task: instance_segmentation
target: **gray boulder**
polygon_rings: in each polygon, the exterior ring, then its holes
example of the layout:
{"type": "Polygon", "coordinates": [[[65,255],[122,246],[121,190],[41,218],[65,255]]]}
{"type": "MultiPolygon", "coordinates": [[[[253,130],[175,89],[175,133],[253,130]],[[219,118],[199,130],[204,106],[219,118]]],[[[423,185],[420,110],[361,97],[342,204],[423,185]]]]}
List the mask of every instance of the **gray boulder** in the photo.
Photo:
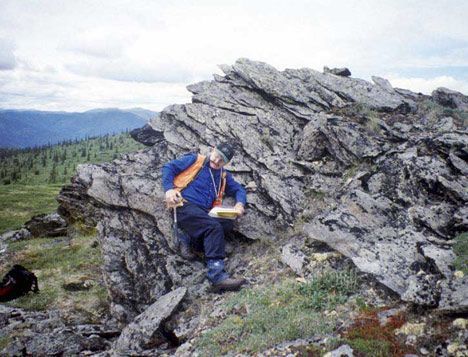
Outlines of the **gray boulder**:
{"type": "Polygon", "coordinates": [[[349,69],[347,68],[334,68],[330,69],[329,67],[325,66],[323,70],[324,73],[329,73],[340,76],[347,77],[351,76],[351,73],[349,69]]]}
{"type": "Polygon", "coordinates": [[[148,146],[152,146],[154,145],[159,141],[163,139],[163,133],[153,129],[150,124],[146,124],[145,126],[141,128],[133,129],[130,133],[131,137],[136,140],[136,141],[148,146]]]}
{"type": "Polygon", "coordinates": [[[0,352],[1,356],[39,356],[62,355],[67,356],[93,354],[109,349],[113,340],[119,335],[120,331],[103,325],[69,325],[62,320],[58,311],[41,312],[31,311],[0,305],[0,336],[5,337],[3,348],[0,352]]]}
{"type": "Polygon", "coordinates": [[[25,229],[26,229],[31,233],[32,237],[50,237],[65,236],[67,233],[67,222],[57,213],[56,212],[49,214],[42,214],[34,216],[28,221],[24,225],[25,229]]]}
{"type": "Polygon", "coordinates": [[[441,105],[453,109],[457,109],[461,110],[466,111],[468,110],[468,98],[460,92],[454,91],[444,87],[440,87],[433,91],[431,95],[436,102],[441,105]]]}
{"type": "Polygon", "coordinates": [[[300,250],[300,248],[293,244],[286,244],[282,249],[281,261],[292,269],[297,275],[302,276],[304,275],[304,265],[307,264],[308,260],[307,256],[300,250]]]}
{"type": "Polygon", "coordinates": [[[352,357],[354,356],[353,351],[353,349],[348,345],[343,345],[338,348],[325,354],[324,357],[352,357]]]}
{"type": "Polygon", "coordinates": [[[27,239],[32,237],[31,232],[25,228],[21,228],[21,229],[13,231],[8,231],[3,234],[0,237],[0,242],[17,241],[27,239]]]}

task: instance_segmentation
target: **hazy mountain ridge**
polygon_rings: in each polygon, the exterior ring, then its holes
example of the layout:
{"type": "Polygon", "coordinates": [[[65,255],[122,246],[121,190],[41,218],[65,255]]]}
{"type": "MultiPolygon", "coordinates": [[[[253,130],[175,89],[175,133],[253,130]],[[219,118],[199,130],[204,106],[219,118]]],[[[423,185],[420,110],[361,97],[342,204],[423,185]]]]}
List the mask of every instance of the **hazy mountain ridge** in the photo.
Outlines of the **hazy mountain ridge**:
{"type": "Polygon", "coordinates": [[[104,109],[96,109],[84,112],[61,112],[11,109],[5,110],[0,110],[0,147],[20,148],[37,146],[57,143],[64,140],[84,138],[88,136],[97,136],[122,132],[128,129],[139,128],[158,113],[139,108],[126,109],[106,108],[104,109]]]}

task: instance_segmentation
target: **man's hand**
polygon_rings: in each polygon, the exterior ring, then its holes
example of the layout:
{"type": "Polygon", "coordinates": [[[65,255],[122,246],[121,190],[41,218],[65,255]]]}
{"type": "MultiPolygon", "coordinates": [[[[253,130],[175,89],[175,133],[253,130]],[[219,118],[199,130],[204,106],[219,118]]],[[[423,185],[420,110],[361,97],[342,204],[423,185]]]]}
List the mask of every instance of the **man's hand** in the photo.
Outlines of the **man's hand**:
{"type": "Polygon", "coordinates": [[[242,216],[244,213],[244,207],[242,203],[238,202],[234,207],[234,208],[238,214],[238,216],[242,216]]]}
{"type": "Polygon", "coordinates": [[[183,199],[179,191],[178,191],[174,189],[169,189],[165,194],[165,200],[167,205],[170,206],[177,206],[181,203],[183,199]]]}

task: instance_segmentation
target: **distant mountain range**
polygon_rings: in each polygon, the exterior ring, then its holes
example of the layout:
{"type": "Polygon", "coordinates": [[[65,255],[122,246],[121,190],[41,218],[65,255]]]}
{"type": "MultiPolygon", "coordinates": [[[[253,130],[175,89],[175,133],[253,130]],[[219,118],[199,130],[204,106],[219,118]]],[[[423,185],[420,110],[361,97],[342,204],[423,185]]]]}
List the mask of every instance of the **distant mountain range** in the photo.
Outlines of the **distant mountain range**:
{"type": "Polygon", "coordinates": [[[0,148],[18,148],[31,147],[52,144],[71,139],[80,139],[89,136],[97,136],[122,132],[128,129],[133,129],[142,126],[159,113],[139,108],[121,110],[111,108],[109,109],[95,109],[80,113],[76,112],[57,112],[26,110],[0,110],[0,148]]]}

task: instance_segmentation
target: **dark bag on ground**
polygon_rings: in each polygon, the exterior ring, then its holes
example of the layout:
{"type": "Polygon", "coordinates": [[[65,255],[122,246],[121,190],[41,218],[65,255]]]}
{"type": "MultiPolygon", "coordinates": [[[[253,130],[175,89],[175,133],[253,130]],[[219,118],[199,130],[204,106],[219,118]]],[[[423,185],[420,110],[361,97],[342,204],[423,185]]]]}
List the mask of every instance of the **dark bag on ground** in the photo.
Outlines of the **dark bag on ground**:
{"type": "Polygon", "coordinates": [[[37,279],[34,273],[29,271],[21,265],[14,265],[12,269],[7,273],[0,284],[0,302],[10,301],[17,298],[27,294],[30,290],[36,293],[39,291],[38,286],[37,279]]]}

